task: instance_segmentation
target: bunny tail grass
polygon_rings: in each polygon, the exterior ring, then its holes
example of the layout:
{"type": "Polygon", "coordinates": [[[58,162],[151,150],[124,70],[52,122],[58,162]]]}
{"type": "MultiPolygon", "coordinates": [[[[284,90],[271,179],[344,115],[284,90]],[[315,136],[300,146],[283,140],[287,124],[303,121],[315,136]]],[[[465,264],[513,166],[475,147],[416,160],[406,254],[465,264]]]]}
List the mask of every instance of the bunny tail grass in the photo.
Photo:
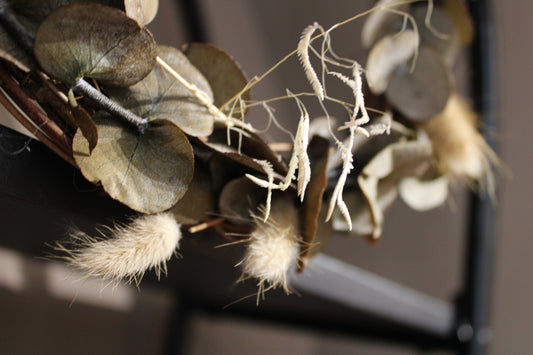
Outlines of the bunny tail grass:
{"type": "Polygon", "coordinates": [[[142,215],[134,219],[127,225],[117,225],[110,229],[111,235],[108,239],[94,238],[80,232],[72,234],[73,244],[71,248],[57,242],[55,250],[68,254],[64,258],[68,264],[86,273],[86,275],[116,282],[120,280],[133,281],[138,284],[147,270],[153,269],[159,279],[161,272],[166,273],[166,263],[172,256],[178,247],[182,235],[179,225],[170,212],[151,215],[142,215]]]}
{"type": "Polygon", "coordinates": [[[254,278],[258,280],[259,291],[258,296],[267,290],[282,287],[286,293],[290,293],[288,282],[288,274],[291,267],[297,262],[299,246],[298,223],[298,214],[296,209],[291,202],[283,199],[273,202],[270,215],[266,223],[261,216],[253,216],[255,227],[251,234],[250,240],[247,246],[244,259],[239,264],[243,269],[243,273],[240,279],[254,278]]]}
{"type": "Polygon", "coordinates": [[[443,173],[448,174],[453,178],[470,183],[477,183],[482,191],[493,197],[495,186],[495,180],[491,165],[499,166],[500,162],[477,129],[477,116],[462,98],[456,94],[452,94],[443,112],[422,125],[433,144],[439,170],[443,173]]]}

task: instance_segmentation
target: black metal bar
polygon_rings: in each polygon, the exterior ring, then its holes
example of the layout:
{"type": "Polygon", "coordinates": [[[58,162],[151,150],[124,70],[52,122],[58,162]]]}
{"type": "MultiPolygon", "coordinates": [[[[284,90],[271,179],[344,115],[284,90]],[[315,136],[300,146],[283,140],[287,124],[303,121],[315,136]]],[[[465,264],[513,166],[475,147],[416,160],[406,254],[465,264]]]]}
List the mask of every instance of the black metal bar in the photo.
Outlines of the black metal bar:
{"type": "Polygon", "coordinates": [[[319,254],[312,259],[305,273],[292,276],[291,285],[307,294],[312,294],[355,309],[360,309],[390,322],[395,322],[432,335],[445,338],[453,333],[455,312],[451,304],[389,280],[349,264],[325,255],[319,254]]]}
{"type": "MultiPolygon", "coordinates": [[[[459,325],[457,329],[457,335],[462,344],[460,354],[480,355],[486,353],[486,349],[491,336],[489,325],[489,314],[491,294],[493,256],[494,242],[494,205],[487,194],[481,196],[477,195],[471,195],[470,206],[469,237],[467,251],[467,261],[465,273],[465,287],[460,304],[462,315],[459,320],[459,325]]],[[[497,127],[496,66],[493,13],[493,4],[491,0],[485,1],[470,1],[469,5],[476,29],[476,36],[472,49],[473,90],[476,107],[482,118],[484,136],[492,149],[496,151],[496,145],[493,133],[497,127]]]]}

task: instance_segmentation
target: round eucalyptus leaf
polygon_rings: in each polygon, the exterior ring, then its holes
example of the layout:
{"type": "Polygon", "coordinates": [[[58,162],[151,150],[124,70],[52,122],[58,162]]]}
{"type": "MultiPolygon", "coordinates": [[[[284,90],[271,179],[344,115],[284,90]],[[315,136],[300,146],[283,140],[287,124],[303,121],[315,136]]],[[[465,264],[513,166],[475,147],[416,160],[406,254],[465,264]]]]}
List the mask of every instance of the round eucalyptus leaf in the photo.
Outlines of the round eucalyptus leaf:
{"type": "Polygon", "coordinates": [[[414,30],[406,30],[398,34],[392,35],[388,35],[382,38],[373,46],[368,55],[366,75],[370,90],[377,95],[384,93],[388,85],[390,76],[397,66],[407,63],[410,58],[414,55],[419,45],[419,36],[414,30]]]}
{"type": "Polygon", "coordinates": [[[170,211],[174,216],[178,223],[187,225],[199,223],[215,213],[215,208],[216,204],[211,182],[207,167],[202,167],[202,164],[198,164],[198,159],[195,162],[194,176],[185,195],[179,200],[177,204],[170,209],[170,211]]]}
{"type": "Polygon", "coordinates": [[[441,205],[446,201],[448,194],[448,178],[444,175],[430,180],[423,180],[417,177],[407,177],[399,181],[399,193],[403,201],[411,208],[417,211],[426,211],[437,207],[441,205]]]}
{"type": "Polygon", "coordinates": [[[123,0],[125,10],[127,15],[137,21],[141,25],[145,25],[151,22],[155,17],[157,13],[159,5],[159,0],[123,0]]]}
{"type": "Polygon", "coordinates": [[[53,77],[59,79],[71,87],[83,77],[90,77],[98,80],[103,84],[115,86],[131,86],[146,76],[154,67],[157,54],[156,44],[150,32],[142,27],[134,20],[130,18],[123,12],[114,8],[92,3],[73,3],[56,9],[43,21],[36,33],[34,47],[34,52],[38,62],[47,73],[53,77]]]}
{"type": "Polygon", "coordinates": [[[266,190],[258,186],[250,180],[245,177],[241,177],[231,181],[225,185],[220,195],[218,203],[220,213],[230,222],[239,225],[250,225],[253,223],[252,214],[259,215],[259,207],[264,204],[267,198],[266,190]]]}
{"type": "Polygon", "coordinates": [[[410,4],[399,2],[396,0],[380,0],[375,3],[375,8],[381,7],[380,8],[370,13],[367,18],[363,26],[361,33],[361,40],[364,47],[368,49],[374,45],[379,39],[388,34],[396,32],[402,28],[402,16],[397,13],[400,12],[407,12],[410,4]]]}
{"type": "MultiPolygon", "coordinates": [[[[192,93],[173,77],[160,65],[156,65],[151,73],[141,81],[127,88],[109,88],[108,92],[111,98],[123,106],[141,117],[152,119],[166,118],[172,121],[186,133],[192,136],[209,136],[213,130],[214,120],[213,116],[205,106],[192,93]]],[[[212,101],[212,91],[207,81],[202,75],[188,60],[184,54],[177,49],[171,47],[159,46],[158,51],[161,58],[186,80],[204,92],[212,101]]]]}
{"type": "Polygon", "coordinates": [[[154,120],[143,135],[134,130],[131,130],[119,121],[109,116],[94,118],[99,134],[98,144],[90,154],[88,142],[78,129],[73,141],[73,149],[74,157],[84,176],[90,181],[95,183],[100,182],[107,193],[113,198],[123,203],[134,210],[144,213],[157,213],[168,209],[173,206],[184,196],[192,179],[194,167],[193,150],[185,135],[172,123],[166,120],[154,120]]]}
{"type": "MultiPolygon", "coordinates": [[[[193,65],[201,72],[208,81],[213,91],[215,106],[220,107],[231,99],[245,87],[248,82],[247,78],[238,64],[228,53],[217,47],[211,44],[201,43],[192,43],[185,47],[184,52],[193,65]]],[[[246,101],[251,100],[251,93],[249,89],[242,95],[242,99],[246,101]]],[[[236,116],[241,112],[238,103],[233,109],[233,116],[236,116]]],[[[225,110],[232,110],[231,106],[225,110]]]]}
{"type": "Polygon", "coordinates": [[[422,46],[419,51],[419,53],[414,70],[411,72],[410,64],[400,65],[392,74],[386,92],[386,97],[395,107],[399,111],[405,116],[410,119],[417,122],[426,120],[435,116],[443,110],[449,97],[451,89],[449,79],[448,69],[441,56],[433,50],[422,46]]]}

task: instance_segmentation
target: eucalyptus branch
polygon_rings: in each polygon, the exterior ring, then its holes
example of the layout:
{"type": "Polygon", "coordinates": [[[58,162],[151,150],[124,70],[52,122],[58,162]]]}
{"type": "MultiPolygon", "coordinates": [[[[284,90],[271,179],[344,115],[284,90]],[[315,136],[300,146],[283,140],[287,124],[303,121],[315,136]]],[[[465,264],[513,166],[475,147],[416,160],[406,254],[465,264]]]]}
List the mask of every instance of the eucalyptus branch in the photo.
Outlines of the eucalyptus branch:
{"type": "MultiPolygon", "coordinates": [[[[97,90],[89,84],[82,78],[76,84],[73,89],[92,100],[105,110],[121,118],[127,122],[136,126],[140,133],[144,133],[148,125],[148,120],[140,117],[122,107],[97,90]]],[[[17,43],[23,47],[25,51],[33,57],[33,45],[34,39],[31,35],[20,22],[10,5],[9,1],[5,0],[0,0],[0,22],[9,34],[15,38],[17,43]]]]}
{"type": "Polygon", "coordinates": [[[178,73],[171,67],[161,58],[157,56],[156,61],[171,75],[187,89],[208,109],[210,113],[214,115],[215,120],[223,122],[226,126],[231,127],[239,127],[247,130],[251,132],[257,131],[249,124],[245,123],[245,122],[226,115],[218,108],[213,104],[207,94],[193,84],[189,82],[178,73]]]}
{"type": "Polygon", "coordinates": [[[88,83],[84,79],[80,79],[72,89],[86,96],[99,105],[109,113],[114,114],[123,119],[127,122],[137,127],[140,133],[144,133],[149,124],[148,119],[139,116],[124,108],[103,94],[88,83]]]}

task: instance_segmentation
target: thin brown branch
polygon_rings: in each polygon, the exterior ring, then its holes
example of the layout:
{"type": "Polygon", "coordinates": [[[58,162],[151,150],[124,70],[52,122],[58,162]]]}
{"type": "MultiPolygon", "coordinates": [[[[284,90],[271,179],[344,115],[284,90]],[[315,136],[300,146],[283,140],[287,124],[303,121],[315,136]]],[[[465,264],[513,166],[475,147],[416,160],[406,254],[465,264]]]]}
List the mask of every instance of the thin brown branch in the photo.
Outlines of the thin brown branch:
{"type": "Polygon", "coordinates": [[[61,129],[35,104],[19,86],[4,67],[5,66],[0,65],[0,83],[5,91],[13,100],[16,104],[43,133],[59,148],[67,154],[70,155],[72,150],[69,140],[61,129]]]}
{"type": "Polygon", "coordinates": [[[0,90],[0,102],[12,115],[15,118],[29,131],[33,134],[45,145],[55,153],[76,168],[77,166],[72,156],[72,155],[66,153],[51,140],[42,132],[35,128],[34,124],[27,119],[24,115],[22,115],[18,108],[13,105],[12,101],[8,98],[3,90],[0,90]]]}

